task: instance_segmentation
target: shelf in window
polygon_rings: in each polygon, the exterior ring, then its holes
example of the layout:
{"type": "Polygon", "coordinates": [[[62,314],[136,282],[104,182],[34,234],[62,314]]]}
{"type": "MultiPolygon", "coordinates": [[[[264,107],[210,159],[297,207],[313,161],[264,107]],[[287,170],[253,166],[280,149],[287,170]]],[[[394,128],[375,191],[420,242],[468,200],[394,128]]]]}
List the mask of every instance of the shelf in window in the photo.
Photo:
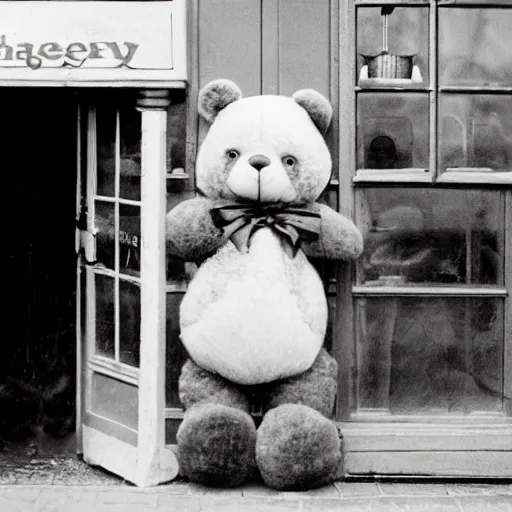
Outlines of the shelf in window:
{"type": "Polygon", "coordinates": [[[508,295],[507,288],[497,286],[459,285],[444,285],[426,283],[421,285],[408,284],[393,286],[383,281],[383,285],[357,285],[352,287],[352,294],[356,296],[367,296],[371,295],[388,296],[438,296],[465,297],[504,297],[508,295]]]}
{"type": "Polygon", "coordinates": [[[353,179],[353,183],[366,182],[391,182],[396,183],[407,182],[432,183],[432,177],[428,169],[422,168],[404,168],[402,169],[359,169],[356,171],[356,175],[353,179]]]}
{"type": "Polygon", "coordinates": [[[469,184],[473,183],[478,184],[508,184],[512,185],[512,171],[494,171],[489,168],[464,168],[448,168],[438,177],[437,182],[442,183],[464,183],[469,184]]]}

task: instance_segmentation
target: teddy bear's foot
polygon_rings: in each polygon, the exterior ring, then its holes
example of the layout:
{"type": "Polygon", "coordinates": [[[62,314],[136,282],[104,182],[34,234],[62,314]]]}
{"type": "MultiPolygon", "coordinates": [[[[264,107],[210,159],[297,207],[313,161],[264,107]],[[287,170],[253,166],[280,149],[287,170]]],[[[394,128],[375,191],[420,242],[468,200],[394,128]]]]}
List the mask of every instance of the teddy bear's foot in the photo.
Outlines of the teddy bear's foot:
{"type": "Polygon", "coordinates": [[[335,424],[316,411],[307,406],[295,404],[283,404],[269,411],[265,416],[258,430],[258,435],[256,445],[256,461],[262,477],[266,484],[270,487],[281,490],[305,490],[328,484],[334,480],[342,460],[340,442],[335,424]]]}
{"type": "Polygon", "coordinates": [[[253,420],[250,415],[243,411],[228,406],[217,404],[199,404],[186,411],[183,421],[177,433],[178,455],[181,473],[192,481],[210,486],[223,487],[231,487],[241,484],[256,472],[255,455],[256,429],[253,420]]]}

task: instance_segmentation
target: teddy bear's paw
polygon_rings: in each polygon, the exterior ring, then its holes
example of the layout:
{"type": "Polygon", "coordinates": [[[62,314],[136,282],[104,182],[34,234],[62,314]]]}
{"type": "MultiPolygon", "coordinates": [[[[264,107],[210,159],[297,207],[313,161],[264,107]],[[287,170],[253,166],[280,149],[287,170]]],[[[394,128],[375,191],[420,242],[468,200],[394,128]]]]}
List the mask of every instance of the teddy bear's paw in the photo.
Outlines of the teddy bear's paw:
{"type": "Polygon", "coordinates": [[[219,404],[205,404],[194,406],[186,412],[182,423],[177,433],[178,457],[181,473],[192,481],[206,485],[218,487],[229,487],[240,485],[254,475],[256,469],[255,458],[255,452],[256,430],[254,422],[250,415],[238,409],[219,404]]]}
{"type": "Polygon", "coordinates": [[[270,487],[281,490],[306,490],[331,483],[335,478],[342,461],[340,442],[335,424],[316,411],[307,406],[295,404],[283,404],[269,411],[265,416],[258,430],[256,445],[256,461],[263,480],[270,487]]]}

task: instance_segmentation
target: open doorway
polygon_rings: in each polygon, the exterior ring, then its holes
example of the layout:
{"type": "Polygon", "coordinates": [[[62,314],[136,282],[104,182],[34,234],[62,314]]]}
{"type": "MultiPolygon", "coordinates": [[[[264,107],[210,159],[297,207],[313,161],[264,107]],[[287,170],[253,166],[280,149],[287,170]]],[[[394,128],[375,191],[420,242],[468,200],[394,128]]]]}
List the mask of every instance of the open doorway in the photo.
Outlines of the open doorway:
{"type": "Polygon", "coordinates": [[[77,108],[73,93],[62,88],[48,89],[1,89],[0,155],[3,179],[1,209],[3,247],[1,255],[4,288],[4,326],[0,348],[0,458],[50,456],[75,452],[75,364],[76,356],[75,315],[76,268],[75,239],[77,152],[77,108]]]}

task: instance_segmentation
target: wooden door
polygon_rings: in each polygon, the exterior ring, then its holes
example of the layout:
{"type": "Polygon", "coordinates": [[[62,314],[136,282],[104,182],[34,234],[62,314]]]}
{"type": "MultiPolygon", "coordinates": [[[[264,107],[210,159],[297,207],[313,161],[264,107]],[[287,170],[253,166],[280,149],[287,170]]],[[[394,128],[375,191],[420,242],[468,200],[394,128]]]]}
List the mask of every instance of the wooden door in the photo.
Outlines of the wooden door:
{"type": "Polygon", "coordinates": [[[175,478],[177,471],[175,455],[164,446],[164,396],[165,308],[164,253],[166,104],[166,92],[158,92],[157,108],[151,107],[151,100],[145,102],[132,95],[118,92],[93,99],[87,108],[87,114],[82,126],[85,131],[83,156],[86,160],[86,196],[84,204],[88,211],[84,238],[85,286],[85,338],[81,374],[83,380],[81,438],[84,459],[91,464],[101,466],[140,486],[152,485],[175,478]]]}

